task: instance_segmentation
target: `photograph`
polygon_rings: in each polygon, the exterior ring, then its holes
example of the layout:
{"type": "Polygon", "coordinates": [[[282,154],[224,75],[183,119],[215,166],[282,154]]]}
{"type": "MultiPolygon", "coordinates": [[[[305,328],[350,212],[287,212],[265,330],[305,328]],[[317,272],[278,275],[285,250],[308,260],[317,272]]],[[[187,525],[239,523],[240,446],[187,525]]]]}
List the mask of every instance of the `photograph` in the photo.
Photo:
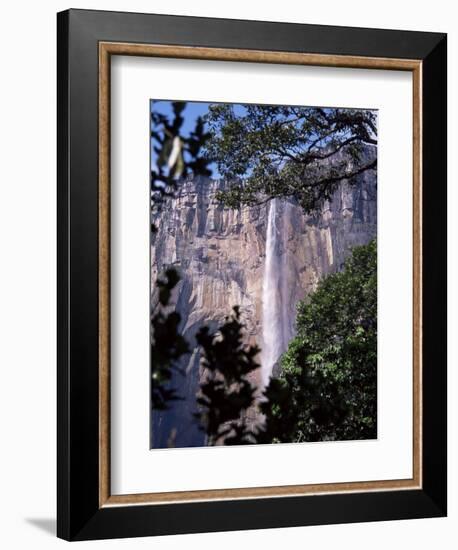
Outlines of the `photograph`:
{"type": "MultiPolygon", "coordinates": [[[[6,524],[21,527],[18,545],[36,548],[33,533],[56,515],[56,537],[69,541],[123,540],[166,536],[198,545],[248,546],[246,537],[257,536],[265,547],[294,546],[298,536],[322,546],[323,535],[341,546],[343,529],[353,549],[402,542],[429,546],[456,534],[447,515],[448,408],[447,399],[447,228],[447,206],[447,157],[447,51],[457,54],[447,46],[447,20],[439,10],[405,9],[398,3],[381,11],[350,9],[338,1],[325,6],[322,17],[305,8],[281,6],[271,13],[228,5],[225,13],[209,6],[133,12],[59,7],[57,30],[45,25],[47,14],[23,19],[35,45],[57,33],[57,56],[47,68],[11,55],[15,98],[10,139],[30,127],[30,82],[38,83],[35,114],[57,121],[56,160],[44,150],[53,139],[38,139],[30,149],[34,166],[51,159],[44,186],[57,174],[56,198],[49,209],[33,198],[44,198],[43,185],[30,177],[31,196],[21,185],[9,185],[24,207],[57,232],[53,238],[38,238],[15,212],[10,227],[22,225],[23,243],[12,245],[14,279],[22,283],[20,294],[3,284],[13,303],[9,322],[20,320],[20,340],[13,341],[9,371],[24,381],[26,365],[38,381],[24,386],[41,400],[39,407],[24,406],[12,390],[9,410],[24,409],[22,427],[14,429],[12,450],[21,438],[30,449],[30,433],[39,435],[38,465],[53,478],[22,468],[19,485],[14,475],[5,502],[18,500],[17,487],[31,486],[33,499],[57,491],[56,504],[45,514],[27,512],[26,526],[13,517],[6,524]],[[54,243],[57,268],[41,282],[54,289],[57,400],[48,456],[43,451],[44,404],[49,404],[33,341],[43,341],[43,318],[27,334],[17,297],[39,318],[45,307],[31,308],[27,290],[44,264],[42,248],[34,243],[54,243]],[[18,350],[30,356],[17,366],[18,350]],[[53,93],[38,90],[48,80],[53,93]]],[[[14,161],[9,181],[16,183],[21,160],[14,161]]],[[[38,128],[55,129],[42,121],[38,128]]]]}
{"type": "Polygon", "coordinates": [[[150,99],[151,293],[151,328],[150,449],[158,449],[256,444],[329,442],[377,439],[377,186],[378,114],[377,109],[289,105],[242,104],[150,99]]]}

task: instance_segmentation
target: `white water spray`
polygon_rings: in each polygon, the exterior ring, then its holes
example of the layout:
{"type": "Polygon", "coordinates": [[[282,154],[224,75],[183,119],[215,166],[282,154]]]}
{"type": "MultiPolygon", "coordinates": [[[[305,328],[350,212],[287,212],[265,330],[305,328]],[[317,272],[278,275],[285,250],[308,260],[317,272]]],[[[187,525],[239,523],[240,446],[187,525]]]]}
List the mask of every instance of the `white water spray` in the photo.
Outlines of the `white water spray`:
{"type": "Polygon", "coordinates": [[[261,354],[262,385],[268,384],[273,369],[283,352],[287,349],[288,343],[292,335],[292,323],[288,297],[286,238],[286,217],[289,213],[289,203],[280,204],[279,198],[271,200],[268,216],[266,238],[266,252],[262,293],[262,330],[263,342],[261,354]]]}

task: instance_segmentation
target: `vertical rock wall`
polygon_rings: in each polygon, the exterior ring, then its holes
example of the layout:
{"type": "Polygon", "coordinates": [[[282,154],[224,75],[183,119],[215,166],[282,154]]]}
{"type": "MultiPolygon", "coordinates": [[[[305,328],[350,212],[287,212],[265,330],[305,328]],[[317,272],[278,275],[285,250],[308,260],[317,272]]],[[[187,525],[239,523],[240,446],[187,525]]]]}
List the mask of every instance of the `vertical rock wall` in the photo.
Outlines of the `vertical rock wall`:
{"type": "MultiPolygon", "coordinates": [[[[171,265],[175,266],[182,276],[175,294],[176,307],[182,318],[182,333],[193,343],[196,332],[203,323],[215,327],[224,321],[234,305],[240,305],[246,327],[247,343],[262,345],[262,289],[264,269],[268,206],[244,207],[238,210],[226,208],[216,202],[215,193],[226,186],[224,181],[199,177],[185,181],[180,185],[175,198],[168,201],[160,212],[154,215],[153,220],[158,229],[152,238],[151,257],[152,290],[159,272],[171,265]]],[[[352,185],[344,181],[330,202],[325,204],[319,216],[308,216],[295,204],[281,201],[278,207],[283,229],[283,238],[278,251],[281,263],[286,310],[290,312],[291,326],[288,330],[294,331],[295,310],[297,302],[315,289],[318,282],[324,275],[340,269],[353,246],[364,244],[376,236],[377,220],[376,182],[372,170],[359,175],[352,185]]],[[[204,438],[193,418],[200,374],[198,353],[194,353],[185,361],[186,377],[177,377],[175,381],[186,399],[175,403],[171,411],[153,414],[151,446],[156,448],[172,445],[178,447],[204,445],[204,438]]]]}

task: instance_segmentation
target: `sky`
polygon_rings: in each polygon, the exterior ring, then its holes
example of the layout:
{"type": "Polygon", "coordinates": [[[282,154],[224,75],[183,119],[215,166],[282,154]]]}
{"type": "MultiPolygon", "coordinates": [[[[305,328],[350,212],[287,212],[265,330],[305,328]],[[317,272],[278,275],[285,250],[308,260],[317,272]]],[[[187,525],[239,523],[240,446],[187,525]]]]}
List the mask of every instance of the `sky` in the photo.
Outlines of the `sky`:
{"type": "MultiPolygon", "coordinates": [[[[182,127],[183,135],[187,137],[194,127],[197,118],[206,114],[210,103],[206,102],[187,102],[187,106],[183,112],[184,122],[182,127]]],[[[168,100],[151,100],[151,112],[153,111],[166,115],[171,118],[173,113],[172,106],[172,101],[168,100]]]]}

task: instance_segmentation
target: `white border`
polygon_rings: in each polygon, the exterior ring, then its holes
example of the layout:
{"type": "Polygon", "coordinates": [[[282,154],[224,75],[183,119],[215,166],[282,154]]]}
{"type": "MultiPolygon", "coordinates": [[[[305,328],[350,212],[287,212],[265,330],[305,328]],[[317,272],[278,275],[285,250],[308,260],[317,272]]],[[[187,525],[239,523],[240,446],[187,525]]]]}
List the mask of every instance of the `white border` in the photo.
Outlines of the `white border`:
{"type": "Polygon", "coordinates": [[[288,66],[245,63],[125,57],[115,55],[112,59],[111,166],[111,274],[111,493],[120,494],[379,480],[412,478],[412,76],[410,72],[288,66]],[[151,98],[375,108],[379,109],[378,198],[378,296],[378,357],[379,361],[378,384],[379,406],[378,437],[375,441],[184,449],[149,450],[149,195],[149,102],[151,98]]]}

